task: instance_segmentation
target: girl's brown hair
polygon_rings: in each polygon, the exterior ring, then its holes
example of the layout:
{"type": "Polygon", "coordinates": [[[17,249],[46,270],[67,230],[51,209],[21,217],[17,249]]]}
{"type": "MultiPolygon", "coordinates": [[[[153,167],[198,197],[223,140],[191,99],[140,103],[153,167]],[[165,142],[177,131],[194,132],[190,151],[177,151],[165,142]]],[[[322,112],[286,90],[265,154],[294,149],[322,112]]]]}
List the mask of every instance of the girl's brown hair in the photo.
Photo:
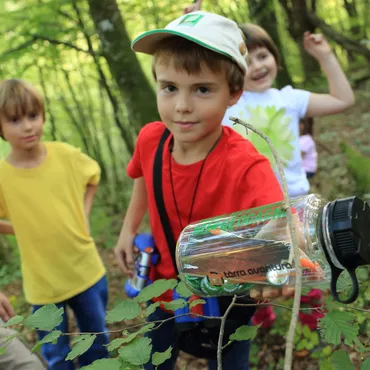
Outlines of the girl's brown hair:
{"type": "Polygon", "coordinates": [[[5,80],[0,83],[0,135],[2,138],[1,129],[1,124],[4,119],[8,120],[16,118],[20,118],[32,114],[39,115],[41,113],[45,121],[44,100],[41,94],[30,84],[22,80],[16,79],[8,79],[10,80],[5,80]]]}
{"type": "Polygon", "coordinates": [[[255,49],[260,47],[264,47],[269,50],[269,51],[274,57],[276,63],[278,67],[280,67],[281,59],[279,51],[269,34],[261,27],[257,25],[253,24],[245,24],[239,26],[243,33],[248,51],[251,51],[255,49]]]}
{"type": "Polygon", "coordinates": [[[165,64],[167,67],[170,63],[174,63],[174,67],[178,70],[184,69],[186,71],[190,74],[197,74],[201,72],[202,65],[206,65],[209,69],[215,73],[225,73],[229,86],[231,94],[232,93],[242,90],[244,83],[244,73],[237,64],[228,57],[206,48],[184,38],[176,36],[172,36],[159,42],[157,49],[154,55],[152,66],[153,77],[156,79],[155,67],[158,63],[165,64]]]}

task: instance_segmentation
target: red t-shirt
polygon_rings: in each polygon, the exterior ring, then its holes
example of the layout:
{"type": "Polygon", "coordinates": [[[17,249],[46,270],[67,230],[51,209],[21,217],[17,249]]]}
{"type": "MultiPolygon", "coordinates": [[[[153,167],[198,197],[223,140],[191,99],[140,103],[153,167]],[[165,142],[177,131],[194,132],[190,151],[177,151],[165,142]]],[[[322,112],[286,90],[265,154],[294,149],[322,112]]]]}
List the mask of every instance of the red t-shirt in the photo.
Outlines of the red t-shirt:
{"type": "MultiPolygon", "coordinates": [[[[237,133],[231,128],[223,126],[223,132],[219,142],[209,155],[203,168],[194,203],[191,222],[247,209],[283,200],[281,188],[267,159],[258,153],[252,144],[237,133]]],[[[159,263],[152,270],[151,279],[163,279],[176,278],[176,274],[166,241],[157,209],[153,189],[153,164],[156,151],[161,137],[165,129],[165,125],[161,122],[154,122],[146,125],[140,131],[133,156],[128,165],[127,172],[131,178],[138,178],[144,176],[148,194],[148,205],[151,229],[160,257],[159,263]]],[[[203,161],[188,165],[177,164],[172,158],[169,147],[172,135],[166,140],[163,151],[162,177],[164,202],[175,240],[179,237],[182,230],[179,221],[172,193],[169,169],[169,161],[171,160],[175,196],[183,227],[187,226],[188,219],[194,192],[200,169],[203,161]]]]}

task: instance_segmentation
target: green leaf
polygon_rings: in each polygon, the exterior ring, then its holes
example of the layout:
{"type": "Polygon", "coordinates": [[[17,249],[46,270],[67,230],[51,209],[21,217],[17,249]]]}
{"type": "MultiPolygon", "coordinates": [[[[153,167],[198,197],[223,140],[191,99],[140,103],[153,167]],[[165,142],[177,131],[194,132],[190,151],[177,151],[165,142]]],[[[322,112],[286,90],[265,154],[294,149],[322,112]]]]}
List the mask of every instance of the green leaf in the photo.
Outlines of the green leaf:
{"type": "Polygon", "coordinates": [[[297,345],[296,347],[297,351],[300,351],[304,349],[307,349],[308,344],[306,339],[302,339],[297,345]]]}
{"type": "Polygon", "coordinates": [[[176,289],[177,293],[184,298],[188,298],[192,296],[194,293],[190,291],[190,290],[187,286],[184,281],[181,280],[177,286],[176,289]]]}
{"type": "Polygon", "coordinates": [[[123,344],[131,342],[134,339],[139,335],[149,331],[156,325],[154,323],[150,323],[140,328],[140,330],[139,331],[129,334],[127,337],[123,338],[118,338],[110,342],[107,347],[109,352],[110,352],[119,348],[123,344]]]}
{"type": "Polygon", "coordinates": [[[72,342],[76,343],[75,345],[69,353],[66,359],[67,360],[73,360],[78,356],[79,356],[84,353],[91,347],[93,343],[96,338],[96,335],[92,335],[84,334],[85,335],[80,335],[72,342]]]}
{"type": "Polygon", "coordinates": [[[319,335],[317,331],[313,331],[311,334],[311,340],[314,346],[319,345],[320,341],[319,335]]]}
{"type": "Polygon", "coordinates": [[[365,360],[361,365],[361,370],[370,370],[370,358],[369,358],[365,360]]]}
{"type": "Polygon", "coordinates": [[[172,346],[170,346],[166,351],[162,352],[157,352],[153,353],[152,358],[152,363],[154,366],[158,366],[163,363],[168,359],[171,358],[172,350],[172,346]]]}
{"type": "Polygon", "coordinates": [[[141,309],[137,302],[136,302],[132,300],[124,300],[111,310],[107,312],[106,321],[107,323],[111,323],[120,322],[124,320],[131,320],[139,316],[141,312],[141,309]]]}
{"type": "Polygon", "coordinates": [[[199,304],[206,304],[206,301],[202,299],[198,299],[193,301],[189,304],[190,309],[191,308],[199,304]]]}
{"type": "Polygon", "coordinates": [[[306,325],[304,325],[303,328],[303,334],[305,338],[310,339],[311,335],[311,331],[309,327],[306,325]]]}
{"type": "Polygon", "coordinates": [[[324,337],[328,343],[336,345],[340,344],[342,336],[343,335],[346,343],[351,343],[356,341],[359,329],[358,323],[354,324],[354,316],[350,313],[346,312],[334,311],[333,312],[329,312],[321,319],[319,319],[319,328],[320,332],[324,337]]]}
{"type": "Polygon", "coordinates": [[[62,336],[62,332],[58,330],[56,330],[46,335],[42,340],[38,341],[32,349],[32,352],[34,352],[38,350],[41,346],[42,344],[47,343],[51,343],[56,344],[57,341],[60,336],[61,334],[62,336]]]}
{"type": "Polygon", "coordinates": [[[175,288],[177,284],[177,280],[175,279],[169,279],[171,280],[164,279],[160,279],[142,289],[138,296],[134,299],[138,302],[145,302],[150,300],[155,297],[157,297],[161,295],[167,291],[175,288]]]}
{"type": "Polygon", "coordinates": [[[6,354],[5,353],[6,347],[0,347],[0,355],[6,354]]]}
{"type": "Polygon", "coordinates": [[[349,354],[343,350],[337,350],[339,351],[334,352],[331,357],[331,363],[334,369],[335,370],[354,370],[355,368],[349,357],[349,354]]]}
{"type": "Polygon", "coordinates": [[[24,320],[24,325],[29,328],[33,329],[37,329],[47,331],[51,331],[61,323],[63,319],[64,309],[59,307],[59,310],[55,304],[49,304],[42,307],[36,311],[30,316],[24,320]]]}
{"type": "Polygon", "coordinates": [[[187,306],[187,301],[183,299],[180,298],[170,302],[162,302],[164,306],[167,310],[174,311],[178,309],[183,308],[186,306],[187,306]]]}
{"type": "Polygon", "coordinates": [[[17,315],[15,316],[2,325],[2,327],[6,328],[12,325],[15,325],[20,323],[23,322],[24,318],[23,316],[17,315]]]}
{"type": "Polygon", "coordinates": [[[259,330],[259,326],[254,326],[244,325],[240,327],[230,336],[230,341],[235,341],[233,340],[239,341],[248,340],[254,338],[257,334],[258,328],[259,330]]]}
{"type": "Polygon", "coordinates": [[[123,360],[128,362],[134,365],[141,365],[145,364],[149,362],[152,348],[151,339],[143,337],[145,338],[137,338],[133,341],[127,345],[119,349],[119,355],[123,360]]]}
{"type": "Polygon", "coordinates": [[[160,302],[157,302],[150,304],[146,310],[145,312],[145,316],[147,317],[154,312],[156,308],[160,306],[160,302]]]}
{"type": "Polygon", "coordinates": [[[120,359],[116,358],[112,359],[102,359],[94,361],[93,364],[86,366],[83,367],[79,370],[108,370],[106,369],[113,370],[120,370],[121,368],[122,363],[121,363],[120,359]]]}

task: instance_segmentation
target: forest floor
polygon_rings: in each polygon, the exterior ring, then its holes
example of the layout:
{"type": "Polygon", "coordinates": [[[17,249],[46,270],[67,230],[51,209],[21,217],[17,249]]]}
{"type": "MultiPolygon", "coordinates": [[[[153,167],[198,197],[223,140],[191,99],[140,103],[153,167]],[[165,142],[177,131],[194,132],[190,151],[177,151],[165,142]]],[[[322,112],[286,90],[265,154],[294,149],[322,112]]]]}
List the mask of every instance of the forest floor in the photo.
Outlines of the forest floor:
{"type": "MultiPolygon", "coordinates": [[[[331,199],[354,193],[354,180],[345,165],[346,161],[339,145],[343,140],[362,152],[365,156],[370,157],[370,112],[369,108],[370,94],[370,83],[356,92],[357,100],[355,107],[343,114],[327,118],[315,119],[315,137],[319,153],[319,170],[312,182],[312,192],[317,192],[331,199]]],[[[258,336],[254,340],[251,352],[251,365],[253,369],[264,370],[283,369],[283,363],[285,347],[284,334],[277,331],[260,330],[258,336]]],[[[109,279],[109,308],[113,307],[116,302],[125,298],[123,289],[124,279],[115,260],[111,243],[114,238],[107,240],[98,236],[96,238],[99,249],[108,271],[109,279]]],[[[326,345],[322,344],[310,351],[295,352],[294,361],[294,369],[317,370],[333,369],[323,362],[312,356],[317,349],[321,349],[326,345]]],[[[20,278],[1,288],[9,296],[18,314],[30,312],[30,307],[24,300],[20,278]]],[[[176,369],[197,370],[207,369],[207,361],[193,358],[181,352],[176,369]]],[[[125,322],[118,325],[111,325],[108,329],[113,330],[123,329],[133,322],[125,322]]],[[[121,216],[117,216],[113,223],[113,230],[119,230],[121,216]]],[[[360,358],[359,353],[353,352],[350,358],[358,365],[360,358]]],[[[35,334],[29,333],[26,338],[30,345],[35,342],[35,334]]],[[[72,323],[71,332],[77,330],[72,323]]],[[[111,334],[113,339],[118,334],[111,334]]],[[[349,351],[349,347],[344,347],[349,351]]]]}

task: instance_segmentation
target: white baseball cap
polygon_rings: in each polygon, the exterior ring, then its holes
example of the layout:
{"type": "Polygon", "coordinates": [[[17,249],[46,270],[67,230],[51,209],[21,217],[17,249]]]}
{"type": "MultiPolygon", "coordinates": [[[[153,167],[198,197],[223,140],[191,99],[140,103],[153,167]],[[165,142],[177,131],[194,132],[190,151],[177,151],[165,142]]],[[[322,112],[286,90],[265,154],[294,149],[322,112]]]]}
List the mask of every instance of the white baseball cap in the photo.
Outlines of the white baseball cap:
{"type": "Polygon", "coordinates": [[[246,73],[247,67],[246,59],[248,54],[243,34],[235,22],[222,16],[212,13],[201,11],[197,11],[182,16],[171,22],[163,29],[157,29],[145,32],[141,34],[132,41],[131,48],[136,52],[140,52],[152,55],[156,52],[158,42],[166,38],[173,36],[177,36],[182,37],[229,58],[236,62],[241,69],[246,73]]]}

